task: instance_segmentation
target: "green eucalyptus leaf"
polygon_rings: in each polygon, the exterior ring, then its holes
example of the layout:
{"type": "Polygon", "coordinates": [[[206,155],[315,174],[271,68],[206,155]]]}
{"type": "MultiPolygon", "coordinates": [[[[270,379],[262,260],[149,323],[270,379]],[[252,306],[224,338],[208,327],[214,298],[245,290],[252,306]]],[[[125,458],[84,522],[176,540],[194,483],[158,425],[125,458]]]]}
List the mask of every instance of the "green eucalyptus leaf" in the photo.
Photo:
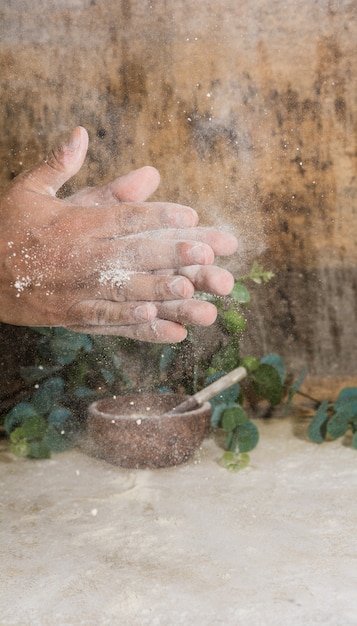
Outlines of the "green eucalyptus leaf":
{"type": "Polygon", "coordinates": [[[228,466],[236,463],[238,458],[236,453],[231,451],[225,451],[222,456],[221,460],[221,464],[225,467],[228,468],[228,466]]]}
{"type": "Polygon", "coordinates": [[[277,354],[273,353],[269,353],[263,357],[259,362],[263,364],[267,364],[275,368],[279,374],[280,378],[282,384],[284,384],[286,376],[286,368],[285,363],[281,356],[277,354]]]}
{"type": "Polygon", "coordinates": [[[336,438],[343,435],[347,430],[349,426],[352,428],[352,432],[355,434],[357,430],[357,387],[347,387],[342,390],[339,395],[337,400],[334,405],[335,414],[331,419],[328,425],[328,431],[331,437],[336,438]]]}
{"type": "Polygon", "coordinates": [[[122,362],[120,358],[117,354],[113,354],[112,357],[112,361],[115,368],[115,369],[120,370],[122,369],[122,362]]]}
{"type": "Polygon", "coordinates": [[[123,374],[122,373],[121,378],[122,382],[126,385],[126,387],[130,389],[132,386],[132,382],[130,377],[123,374]]]}
{"type": "Polygon", "coordinates": [[[9,412],[5,415],[4,422],[5,429],[8,435],[13,430],[22,424],[25,419],[32,416],[37,416],[38,412],[32,404],[28,402],[22,402],[17,405],[9,412]]]}
{"type": "Polygon", "coordinates": [[[236,430],[227,430],[226,433],[225,446],[226,450],[231,451],[236,451],[238,446],[237,436],[236,434],[236,430]]]}
{"type": "Polygon", "coordinates": [[[240,282],[236,281],[232,291],[231,290],[230,297],[235,301],[240,304],[247,304],[251,301],[250,293],[246,286],[240,282]]]}
{"type": "Polygon", "coordinates": [[[242,359],[240,363],[241,366],[245,367],[248,373],[254,372],[259,366],[260,362],[256,357],[251,356],[247,356],[242,359]]]}
{"type": "Polygon", "coordinates": [[[206,387],[214,382],[226,374],[224,373],[226,372],[222,372],[214,370],[212,371],[210,370],[204,381],[204,382],[203,386],[206,387]]]}
{"type": "Polygon", "coordinates": [[[238,442],[238,446],[240,453],[246,453],[255,448],[259,440],[259,433],[257,427],[249,419],[248,421],[239,426],[236,430],[237,438],[238,442]]]}
{"type": "Polygon", "coordinates": [[[46,414],[50,412],[53,406],[60,402],[64,395],[64,380],[60,377],[52,377],[41,384],[33,396],[32,401],[34,406],[40,414],[46,414]]]}
{"type": "Polygon", "coordinates": [[[348,429],[351,416],[350,406],[348,404],[340,406],[331,419],[327,422],[327,432],[334,440],[344,435],[348,429]]]}
{"type": "Polygon", "coordinates": [[[83,350],[88,353],[93,349],[93,343],[91,338],[90,335],[86,334],[80,334],[83,350]]]}
{"type": "Polygon", "coordinates": [[[31,383],[38,382],[50,376],[60,369],[59,366],[53,366],[51,367],[39,365],[40,366],[28,366],[20,368],[20,372],[21,378],[27,382],[31,383]]]}
{"type": "Polygon", "coordinates": [[[64,433],[58,430],[55,425],[50,425],[46,434],[42,442],[47,446],[50,451],[55,452],[60,452],[68,450],[73,448],[73,440],[64,433]]]}
{"type": "Polygon", "coordinates": [[[77,388],[76,388],[74,392],[74,396],[79,399],[84,398],[88,398],[88,399],[92,398],[97,395],[96,391],[86,386],[81,386],[77,388]]]}
{"type": "Polygon", "coordinates": [[[244,409],[239,405],[237,404],[225,409],[222,415],[221,425],[224,430],[228,431],[232,431],[238,426],[242,425],[248,421],[248,417],[244,409]]]}
{"type": "Polygon", "coordinates": [[[41,459],[50,458],[51,454],[51,450],[47,444],[43,439],[39,441],[31,441],[29,445],[29,449],[28,456],[32,458],[41,459]]]}
{"type": "Polygon", "coordinates": [[[266,363],[260,363],[259,367],[252,374],[254,390],[258,396],[269,401],[272,406],[276,406],[282,401],[283,393],[283,384],[282,386],[280,375],[276,368],[266,363]]]}
{"type": "Polygon", "coordinates": [[[250,461],[250,457],[248,453],[246,452],[242,452],[241,454],[240,452],[239,469],[243,469],[247,467],[248,466],[250,461]]]}
{"type": "Polygon", "coordinates": [[[67,371],[67,381],[68,389],[72,391],[81,386],[86,384],[88,373],[89,368],[87,363],[83,359],[78,359],[71,365],[70,365],[67,371]]]}
{"type": "Polygon", "coordinates": [[[15,443],[11,443],[10,448],[10,452],[11,452],[17,456],[21,457],[25,457],[29,456],[30,450],[30,446],[29,441],[28,443],[26,439],[20,439],[15,443]]]}
{"type": "Polygon", "coordinates": [[[71,363],[75,360],[82,349],[88,352],[88,336],[73,332],[63,328],[55,328],[54,333],[49,342],[49,345],[51,352],[59,363],[66,365],[71,363]]]}
{"type": "Polygon", "coordinates": [[[13,444],[17,444],[20,441],[24,439],[25,439],[25,433],[23,428],[21,427],[19,427],[17,428],[11,432],[10,436],[10,440],[13,444]]]}
{"type": "Polygon", "coordinates": [[[218,427],[220,423],[222,414],[223,412],[226,408],[226,404],[222,403],[212,407],[211,421],[211,425],[214,427],[218,427]]]}
{"type": "Polygon", "coordinates": [[[161,386],[157,387],[157,392],[161,394],[167,394],[174,393],[172,389],[172,388],[168,387],[170,386],[164,385],[159,385],[161,386]]]}
{"type": "Polygon", "coordinates": [[[357,431],[355,432],[354,433],[352,439],[351,444],[354,449],[357,449],[357,431]]]}
{"type": "Polygon", "coordinates": [[[346,403],[357,402],[357,387],[346,387],[340,392],[338,397],[335,403],[335,408],[337,408],[342,404],[346,403]]]}
{"type": "MultiPolygon", "coordinates": [[[[234,383],[228,388],[222,391],[214,396],[210,399],[211,406],[214,407],[220,404],[230,405],[235,403],[239,399],[241,395],[241,391],[240,387],[238,383],[234,383]]],[[[205,383],[205,387],[210,383],[205,383]]],[[[221,377],[221,375],[217,377],[217,379],[221,377]]]]}
{"type": "Polygon", "coordinates": [[[211,366],[216,370],[222,372],[227,373],[239,366],[239,342],[236,337],[231,339],[229,343],[218,351],[213,357],[211,362],[211,366]]]}
{"type": "Polygon", "coordinates": [[[114,373],[110,370],[103,368],[100,371],[102,376],[104,380],[107,384],[111,384],[115,381],[116,377],[114,373]]]}
{"type": "Polygon", "coordinates": [[[29,327],[35,332],[41,335],[48,337],[52,335],[53,334],[53,330],[52,327],[31,327],[33,326],[29,327]]]}
{"type": "Polygon", "coordinates": [[[43,417],[38,415],[34,415],[27,418],[23,421],[22,426],[23,433],[25,438],[31,442],[31,440],[42,439],[46,432],[48,427],[47,421],[43,417]]]}
{"type": "Polygon", "coordinates": [[[357,417],[357,400],[351,400],[340,401],[334,405],[335,413],[338,414],[342,413],[342,414],[347,416],[349,418],[348,419],[352,420],[357,417]]]}
{"type": "Polygon", "coordinates": [[[159,364],[159,368],[160,372],[162,372],[166,371],[173,361],[177,353],[177,349],[171,345],[166,345],[162,350],[160,356],[159,364]]]}
{"type": "Polygon", "coordinates": [[[229,309],[224,313],[222,321],[223,325],[227,331],[231,334],[241,333],[245,330],[246,326],[246,321],[241,313],[233,309],[229,309]]]}
{"type": "Polygon", "coordinates": [[[66,407],[57,406],[52,409],[48,417],[48,423],[58,427],[62,427],[66,421],[72,416],[72,412],[66,407]]]}
{"type": "Polygon", "coordinates": [[[249,462],[249,455],[245,453],[241,454],[231,451],[226,451],[222,456],[220,461],[221,465],[231,472],[236,472],[248,466],[249,462]]]}
{"type": "Polygon", "coordinates": [[[327,421],[328,423],[328,411],[327,413],[328,405],[328,400],[324,400],[319,407],[314,416],[308,428],[308,436],[310,440],[316,443],[321,443],[325,440],[327,421]]]}
{"type": "Polygon", "coordinates": [[[40,357],[42,361],[49,364],[58,365],[58,363],[54,363],[55,359],[54,358],[50,347],[50,343],[53,333],[52,333],[50,337],[44,336],[40,336],[37,342],[37,350],[40,357]]]}
{"type": "Polygon", "coordinates": [[[274,273],[270,271],[265,271],[262,266],[258,261],[254,261],[251,269],[248,275],[243,278],[247,279],[251,279],[254,283],[260,284],[263,282],[268,282],[274,277],[274,273]]]}

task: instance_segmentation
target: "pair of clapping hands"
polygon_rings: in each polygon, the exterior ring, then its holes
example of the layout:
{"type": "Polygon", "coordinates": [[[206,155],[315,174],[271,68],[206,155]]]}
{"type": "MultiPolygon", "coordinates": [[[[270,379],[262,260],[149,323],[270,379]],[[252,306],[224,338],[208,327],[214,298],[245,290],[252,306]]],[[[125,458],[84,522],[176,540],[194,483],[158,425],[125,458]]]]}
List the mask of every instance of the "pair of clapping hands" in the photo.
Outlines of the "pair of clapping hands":
{"type": "Polygon", "coordinates": [[[63,326],[78,332],[122,336],[150,342],[180,342],[186,337],[185,325],[211,325],[216,317],[216,309],[212,303],[193,298],[196,290],[223,296],[231,292],[234,282],[233,277],[227,270],[214,266],[215,256],[234,254],[238,242],[232,234],[212,228],[199,227],[197,213],[191,208],[173,203],[145,201],[159,185],[159,173],[153,167],[143,167],[102,186],[86,188],[62,200],[55,195],[65,182],[79,171],[83,164],[88,149],[88,135],[84,128],[77,126],[65,142],[58,146],[45,161],[16,177],[0,198],[1,225],[0,246],[2,263],[0,321],[16,325],[41,326],[63,326]]]}

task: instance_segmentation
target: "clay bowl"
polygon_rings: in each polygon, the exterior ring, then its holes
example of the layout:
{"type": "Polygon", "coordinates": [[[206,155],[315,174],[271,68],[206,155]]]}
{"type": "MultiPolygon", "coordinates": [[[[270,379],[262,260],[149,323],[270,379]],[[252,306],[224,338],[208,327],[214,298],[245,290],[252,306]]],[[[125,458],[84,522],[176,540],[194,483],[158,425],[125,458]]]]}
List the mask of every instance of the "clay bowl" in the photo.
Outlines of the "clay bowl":
{"type": "Polygon", "coordinates": [[[90,405],[88,411],[87,433],[91,443],[92,453],[112,463],[128,468],[160,468],[178,465],[188,460],[195,450],[200,445],[210,426],[211,406],[206,402],[194,410],[170,416],[165,413],[182,402],[186,396],[175,394],[144,393],[135,395],[127,395],[99,400],[90,405]]]}

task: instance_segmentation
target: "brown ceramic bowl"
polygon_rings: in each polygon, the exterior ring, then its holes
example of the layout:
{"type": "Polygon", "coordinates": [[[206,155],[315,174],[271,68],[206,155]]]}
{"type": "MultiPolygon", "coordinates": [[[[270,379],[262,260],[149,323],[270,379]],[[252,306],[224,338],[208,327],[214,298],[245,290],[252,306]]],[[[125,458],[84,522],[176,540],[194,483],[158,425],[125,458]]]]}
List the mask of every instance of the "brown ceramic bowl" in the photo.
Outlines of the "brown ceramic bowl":
{"type": "Polygon", "coordinates": [[[200,444],[209,430],[211,411],[209,401],[192,411],[169,416],[164,414],[182,402],[186,396],[175,394],[142,393],[144,394],[127,395],[103,399],[93,403],[89,406],[87,429],[92,453],[112,463],[128,468],[160,468],[177,465],[186,461],[200,444]]]}

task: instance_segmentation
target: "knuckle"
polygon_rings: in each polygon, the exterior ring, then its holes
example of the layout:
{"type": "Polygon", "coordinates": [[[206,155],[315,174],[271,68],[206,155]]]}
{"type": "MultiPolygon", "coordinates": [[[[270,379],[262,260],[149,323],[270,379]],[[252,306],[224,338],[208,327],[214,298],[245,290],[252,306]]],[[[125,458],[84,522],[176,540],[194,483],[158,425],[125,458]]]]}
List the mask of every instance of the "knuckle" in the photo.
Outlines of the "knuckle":
{"type": "Polygon", "coordinates": [[[93,322],[98,325],[104,325],[110,322],[110,313],[109,309],[108,302],[104,301],[99,301],[94,304],[92,308],[93,318],[93,322]]]}
{"type": "Polygon", "coordinates": [[[66,152],[64,144],[60,144],[60,145],[52,149],[48,156],[45,160],[45,162],[49,167],[57,172],[62,171],[63,167],[63,160],[66,152]]]}

